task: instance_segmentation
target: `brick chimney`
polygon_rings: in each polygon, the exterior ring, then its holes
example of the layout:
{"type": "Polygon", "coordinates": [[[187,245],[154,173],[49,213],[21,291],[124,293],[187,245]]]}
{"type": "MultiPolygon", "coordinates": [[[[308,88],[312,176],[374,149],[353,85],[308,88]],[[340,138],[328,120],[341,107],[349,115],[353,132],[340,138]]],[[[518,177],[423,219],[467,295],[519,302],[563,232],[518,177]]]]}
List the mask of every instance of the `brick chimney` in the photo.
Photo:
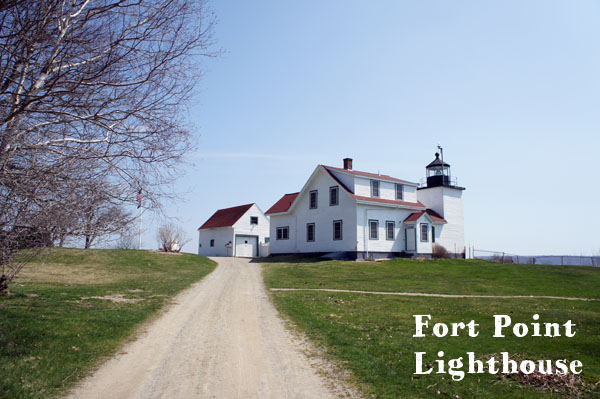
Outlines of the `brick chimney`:
{"type": "Polygon", "coordinates": [[[352,170],[353,164],[352,165],[353,161],[352,158],[344,158],[343,161],[343,168],[347,170],[352,170]]]}

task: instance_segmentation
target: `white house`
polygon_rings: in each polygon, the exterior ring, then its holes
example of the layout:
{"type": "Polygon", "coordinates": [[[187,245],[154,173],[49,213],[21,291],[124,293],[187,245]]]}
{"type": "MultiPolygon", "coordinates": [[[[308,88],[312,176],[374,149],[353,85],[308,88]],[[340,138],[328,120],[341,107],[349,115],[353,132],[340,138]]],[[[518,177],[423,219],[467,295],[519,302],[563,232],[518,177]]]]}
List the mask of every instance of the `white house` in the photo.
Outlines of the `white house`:
{"type": "Polygon", "coordinates": [[[217,210],[199,229],[199,239],[198,254],[206,256],[232,256],[245,257],[266,256],[268,248],[269,236],[269,220],[255,203],[217,210]]]}
{"type": "Polygon", "coordinates": [[[357,171],[352,169],[352,159],[344,159],[343,168],[318,165],[300,192],[285,195],[265,213],[270,216],[270,254],[284,254],[305,253],[316,254],[340,252],[353,259],[383,258],[397,256],[430,256],[434,243],[444,246],[449,252],[460,253],[464,248],[464,235],[462,205],[462,187],[458,187],[450,175],[450,165],[441,161],[436,153],[436,159],[426,167],[427,179],[423,185],[385,175],[357,171]]]}

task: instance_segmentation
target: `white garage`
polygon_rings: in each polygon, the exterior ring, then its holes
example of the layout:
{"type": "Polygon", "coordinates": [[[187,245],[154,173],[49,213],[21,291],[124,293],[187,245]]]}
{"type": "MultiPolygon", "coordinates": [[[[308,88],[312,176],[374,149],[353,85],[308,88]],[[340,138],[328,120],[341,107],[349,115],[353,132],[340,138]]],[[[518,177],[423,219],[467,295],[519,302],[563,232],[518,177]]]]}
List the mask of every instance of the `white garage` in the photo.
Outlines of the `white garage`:
{"type": "MultiPolygon", "coordinates": [[[[206,256],[223,256],[256,257],[262,254],[261,250],[268,249],[269,235],[269,220],[255,203],[217,210],[198,230],[199,234],[198,254],[206,256]]],[[[266,253],[261,256],[269,255],[266,253]]]]}
{"type": "Polygon", "coordinates": [[[253,257],[258,256],[258,236],[236,235],[235,246],[235,251],[234,256],[241,257],[253,257]]]}

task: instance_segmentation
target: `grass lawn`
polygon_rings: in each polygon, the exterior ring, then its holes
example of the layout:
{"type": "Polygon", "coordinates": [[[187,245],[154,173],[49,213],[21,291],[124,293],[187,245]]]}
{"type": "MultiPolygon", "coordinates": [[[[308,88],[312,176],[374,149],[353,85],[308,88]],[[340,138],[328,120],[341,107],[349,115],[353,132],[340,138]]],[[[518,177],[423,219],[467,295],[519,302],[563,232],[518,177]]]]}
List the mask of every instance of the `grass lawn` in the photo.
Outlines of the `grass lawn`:
{"type": "MultiPolygon", "coordinates": [[[[317,344],[322,344],[327,354],[352,371],[365,392],[377,398],[553,398],[579,397],[600,398],[600,302],[537,299],[533,298],[517,299],[405,297],[363,294],[301,291],[276,291],[270,293],[278,309],[290,319],[317,344]],[[553,384],[561,392],[552,392],[489,374],[466,374],[462,381],[452,381],[449,374],[415,375],[415,352],[426,352],[424,363],[434,364],[439,350],[444,351],[444,360],[462,357],[466,360],[466,352],[475,352],[477,359],[483,359],[501,352],[508,352],[512,358],[537,360],[546,359],[580,360],[583,364],[583,381],[574,390],[553,384]],[[509,328],[506,338],[493,338],[493,314],[508,314],[515,322],[531,323],[534,312],[540,315],[540,321],[565,323],[568,319],[576,324],[576,337],[515,337],[509,328]],[[412,338],[415,331],[414,314],[431,314],[433,323],[468,322],[472,320],[479,324],[479,337],[470,337],[465,333],[456,337],[439,338],[432,335],[429,328],[425,338],[412,338]]],[[[600,270],[596,268],[564,266],[502,265],[484,261],[445,260],[417,261],[400,259],[383,262],[312,261],[282,258],[263,263],[264,280],[269,288],[326,288],[400,292],[417,292],[455,294],[564,296],[591,298],[600,298],[600,270]]]]}
{"type": "Polygon", "coordinates": [[[207,258],[189,254],[174,255],[132,250],[97,250],[55,249],[45,261],[28,265],[9,287],[10,295],[0,297],[0,398],[48,398],[62,393],[77,380],[85,376],[104,358],[113,353],[134,333],[139,325],[157,313],[174,295],[211,272],[216,264],[207,258]]]}

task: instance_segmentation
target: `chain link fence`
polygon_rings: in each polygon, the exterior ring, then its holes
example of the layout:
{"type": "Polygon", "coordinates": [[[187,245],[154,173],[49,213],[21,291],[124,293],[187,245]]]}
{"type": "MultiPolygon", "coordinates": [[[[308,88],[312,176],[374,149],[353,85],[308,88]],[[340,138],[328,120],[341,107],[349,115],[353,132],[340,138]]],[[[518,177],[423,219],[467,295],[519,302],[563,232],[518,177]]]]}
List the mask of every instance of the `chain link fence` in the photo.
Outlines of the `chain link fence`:
{"type": "Polygon", "coordinates": [[[500,251],[481,250],[472,247],[467,249],[467,252],[471,258],[482,259],[494,261],[507,264],[530,264],[553,265],[586,266],[600,267],[600,256],[578,256],[568,255],[562,256],[552,255],[530,256],[523,256],[500,251]]]}

